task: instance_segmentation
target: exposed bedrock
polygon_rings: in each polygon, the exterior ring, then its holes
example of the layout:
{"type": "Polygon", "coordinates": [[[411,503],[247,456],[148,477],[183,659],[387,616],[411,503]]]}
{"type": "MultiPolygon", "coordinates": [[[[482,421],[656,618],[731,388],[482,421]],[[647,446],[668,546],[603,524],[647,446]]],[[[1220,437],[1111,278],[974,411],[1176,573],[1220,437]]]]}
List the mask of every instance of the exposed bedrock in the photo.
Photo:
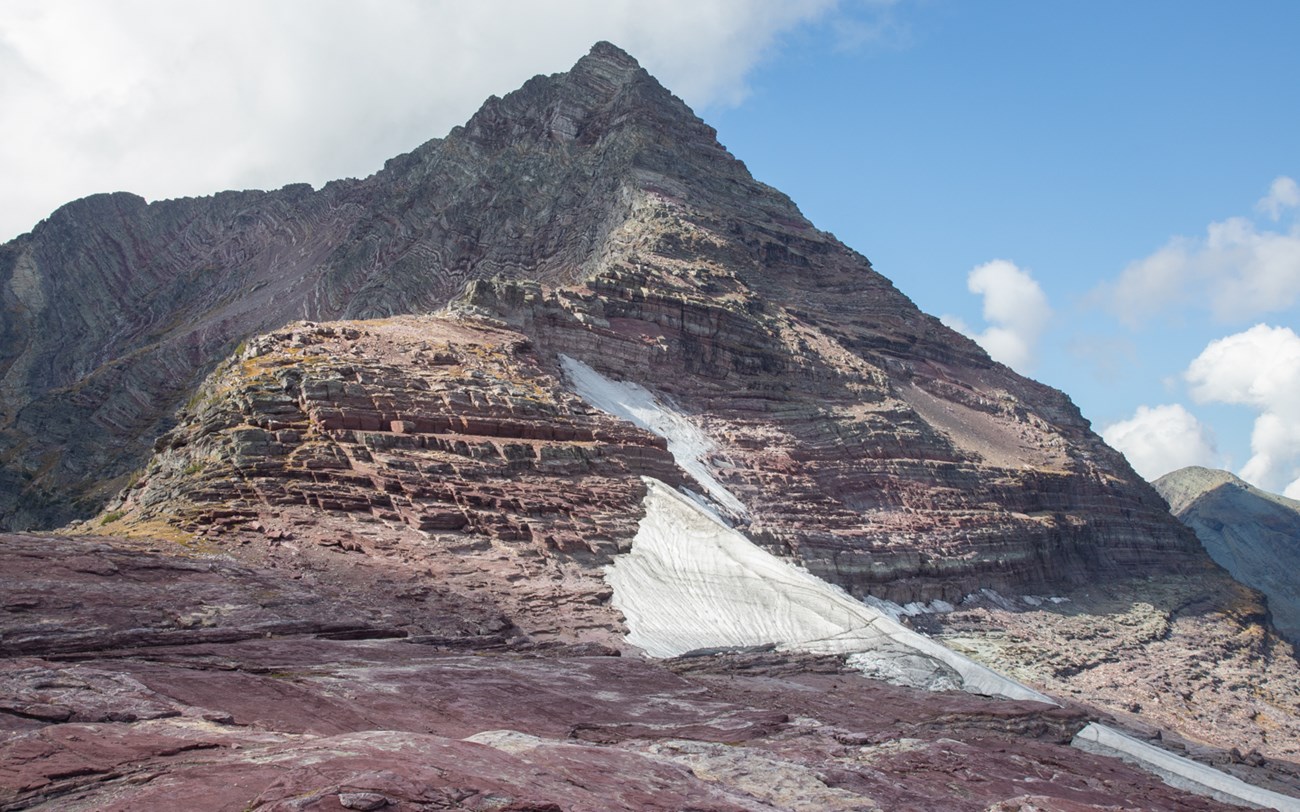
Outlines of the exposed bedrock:
{"type": "Polygon", "coordinates": [[[1225,810],[1231,807],[1181,791],[1117,760],[1078,751],[1067,744],[1090,718],[1081,710],[895,687],[848,672],[834,659],[766,652],[653,663],[595,646],[542,646],[474,624],[492,615],[436,585],[420,599],[399,596],[400,571],[387,589],[351,577],[347,558],[269,567],[238,565],[181,547],[128,540],[0,535],[0,567],[22,590],[4,596],[0,624],[0,806],[9,809],[173,811],[179,801],[200,810],[477,809],[554,810],[917,810],[979,812],[990,809],[1097,810],[1225,810]]]}
{"type": "MultiPolygon", "coordinates": [[[[976,345],[923,314],[862,256],[812,226],[784,195],[756,181],[716,140],[714,131],[617,48],[601,44],[566,74],[536,78],[503,99],[490,99],[466,125],[391,162],[367,179],[148,204],[131,195],[100,196],[68,205],[0,252],[0,526],[41,527],[88,515],[128,481],[205,375],[241,341],[300,318],[377,317],[434,310],[470,285],[462,307],[491,313],[532,340],[549,375],[560,352],[679,401],[718,443],[710,467],[753,507],[744,529],[753,537],[851,590],[904,600],[958,597],[974,588],[1078,581],[1108,571],[1195,567],[1203,559],[1190,535],[1165,517],[1159,499],[1090,429],[1066,397],[991,362],[976,345]]],[[[308,392],[322,429],[397,434],[378,408],[359,425],[344,425],[308,392]]],[[[295,474],[301,504],[319,504],[303,477],[295,474]]],[[[428,511],[425,529],[460,519],[428,511]]]]}

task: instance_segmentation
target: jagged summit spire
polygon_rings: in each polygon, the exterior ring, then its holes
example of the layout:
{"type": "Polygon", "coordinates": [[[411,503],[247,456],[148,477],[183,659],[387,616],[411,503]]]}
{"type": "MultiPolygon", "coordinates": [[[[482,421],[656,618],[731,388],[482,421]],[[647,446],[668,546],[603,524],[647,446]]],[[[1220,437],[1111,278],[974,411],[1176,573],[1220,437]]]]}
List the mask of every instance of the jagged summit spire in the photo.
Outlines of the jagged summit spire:
{"type": "Polygon", "coordinates": [[[566,72],[535,76],[517,90],[500,97],[490,97],[463,129],[475,142],[498,148],[537,138],[570,141],[585,133],[590,140],[609,130],[616,118],[610,111],[617,107],[632,115],[620,117],[625,124],[634,121],[644,125],[648,117],[673,121],[669,128],[679,134],[696,130],[711,144],[716,133],[700,121],[690,109],[652,76],[627,52],[606,41],[599,41],[566,72]]]}
{"type": "Polygon", "coordinates": [[[599,41],[593,45],[588,54],[581,58],[573,67],[571,74],[585,73],[601,75],[614,84],[623,85],[642,70],[638,61],[624,50],[607,41],[599,41]]]}

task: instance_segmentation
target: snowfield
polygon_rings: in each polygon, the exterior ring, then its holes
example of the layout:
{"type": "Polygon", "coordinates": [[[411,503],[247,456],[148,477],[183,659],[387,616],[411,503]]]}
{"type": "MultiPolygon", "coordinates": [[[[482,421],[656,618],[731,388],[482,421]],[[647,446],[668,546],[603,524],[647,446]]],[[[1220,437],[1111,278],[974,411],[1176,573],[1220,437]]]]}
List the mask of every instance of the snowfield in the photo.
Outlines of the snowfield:
{"type": "Polygon", "coordinates": [[[699,650],[773,645],[782,650],[849,655],[848,662],[865,673],[894,683],[934,690],[960,689],[980,694],[1053,703],[1051,699],[966,658],[913,631],[834,586],[765,551],[695,502],[656,479],[646,478],[645,513],[630,551],[606,568],[606,579],[613,589],[613,605],[625,615],[629,630],[628,641],[655,657],[672,657],[699,650]]]}
{"type": "Polygon", "coordinates": [[[1289,812],[1300,812],[1300,800],[1252,785],[1226,773],[1169,752],[1131,737],[1102,724],[1093,723],[1080,730],[1073,742],[1074,746],[1085,751],[1114,756],[1158,776],[1168,784],[1194,793],[1211,797],[1224,802],[1289,812]]]}
{"type": "Polygon", "coordinates": [[[667,440],[668,450],[680,468],[690,475],[723,510],[738,518],[748,514],[745,505],[713,476],[705,460],[716,448],[715,444],[699,426],[687,416],[660,402],[650,391],[635,383],[610,380],[582,362],[565,355],[560,355],[561,364],[576,393],[594,407],[614,416],[622,418],[667,440]]]}

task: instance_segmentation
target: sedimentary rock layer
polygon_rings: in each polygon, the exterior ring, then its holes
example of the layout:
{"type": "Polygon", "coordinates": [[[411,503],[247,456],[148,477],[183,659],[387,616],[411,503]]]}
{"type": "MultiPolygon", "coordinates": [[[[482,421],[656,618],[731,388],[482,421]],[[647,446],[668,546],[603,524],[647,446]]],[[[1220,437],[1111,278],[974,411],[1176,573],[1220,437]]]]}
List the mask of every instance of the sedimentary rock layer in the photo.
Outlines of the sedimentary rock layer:
{"type": "MultiPolygon", "coordinates": [[[[661,666],[601,649],[494,642],[463,627],[453,602],[410,622],[424,634],[395,638],[376,608],[401,604],[384,588],[336,588],[321,568],[235,566],[183,548],[150,550],[129,539],[0,536],[0,568],[26,591],[0,606],[0,646],[19,645],[0,665],[0,805],[7,809],[174,810],[180,802],[199,810],[281,809],[750,810],[1095,810],[1140,807],[1149,810],[1227,810],[1226,806],[1172,788],[1115,759],[1078,752],[1067,745],[1089,718],[1076,710],[892,687],[845,671],[833,660],[769,653],[683,660],[661,666]]],[[[337,578],[347,580],[346,554],[339,553],[337,578]]]]}

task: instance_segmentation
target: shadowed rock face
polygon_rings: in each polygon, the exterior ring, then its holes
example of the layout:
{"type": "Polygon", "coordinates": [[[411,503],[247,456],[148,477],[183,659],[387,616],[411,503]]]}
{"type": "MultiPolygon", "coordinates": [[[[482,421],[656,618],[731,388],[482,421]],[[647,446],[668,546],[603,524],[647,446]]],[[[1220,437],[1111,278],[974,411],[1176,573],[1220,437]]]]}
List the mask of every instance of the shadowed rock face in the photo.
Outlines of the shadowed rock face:
{"type": "Polygon", "coordinates": [[[1266,596],[1274,625],[1294,643],[1300,640],[1300,562],[1300,503],[1256,488],[1227,472],[1190,466],[1165,475],[1153,484],[1169,503],[1172,513],[1193,530],[1210,556],[1241,582],[1261,591],[1266,596]]]}

